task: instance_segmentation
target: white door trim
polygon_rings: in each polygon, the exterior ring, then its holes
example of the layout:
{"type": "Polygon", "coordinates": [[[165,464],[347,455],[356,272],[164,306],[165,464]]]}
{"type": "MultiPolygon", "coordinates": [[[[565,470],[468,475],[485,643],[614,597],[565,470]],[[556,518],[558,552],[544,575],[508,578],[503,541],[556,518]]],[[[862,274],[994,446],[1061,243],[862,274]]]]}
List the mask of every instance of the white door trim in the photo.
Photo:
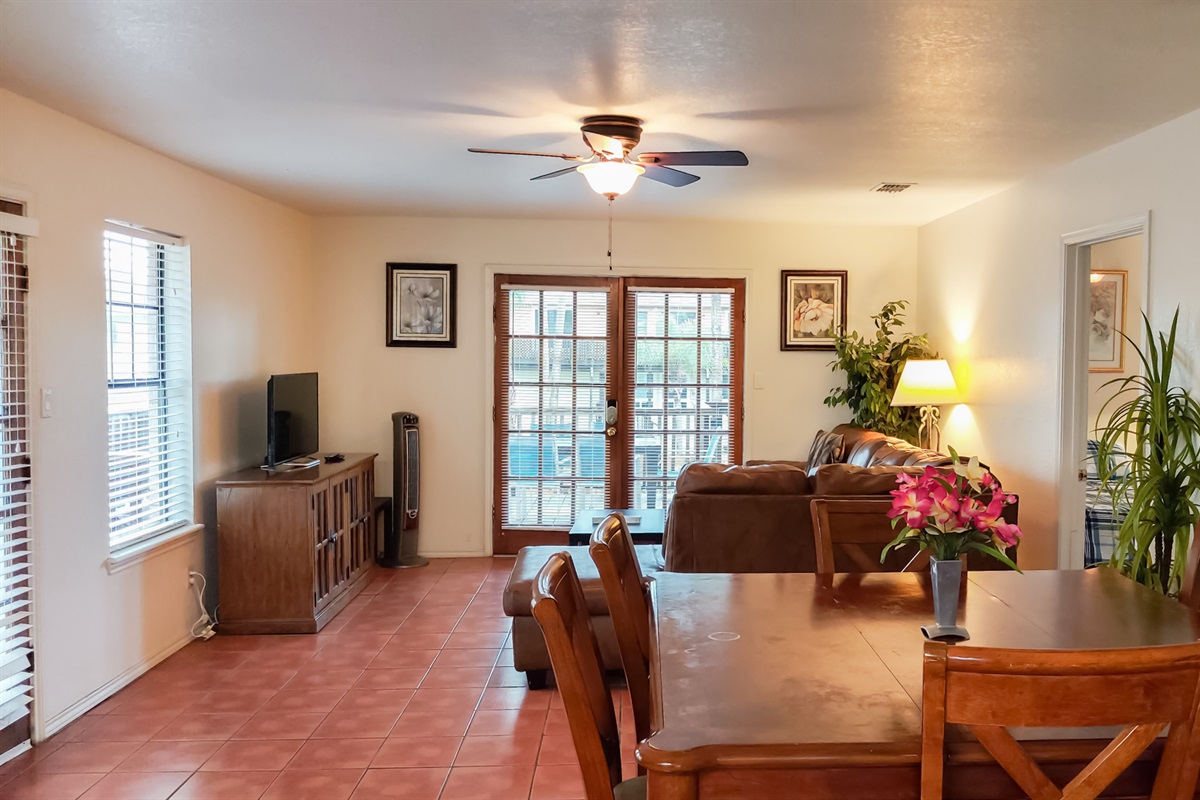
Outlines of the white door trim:
{"type": "Polygon", "coordinates": [[[1142,277],[1142,306],[1147,309],[1150,284],[1150,211],[1066,234],[1061,237],[1061,293],[1063,312],[1062,348],[1060,353],[1059,424],[1060,438],[1058,443],[1059,481],[1058,569],[1081,569],[1084,561],[1083,519],[1080,512],[1084,505],[1085,485],[1076,475],[1083,466],[1078,456],[1086,450],[1088,401],[1087,338],[1082,335],[1081,326],[1087,312],[1090,259],[1089,247],[1094,244],[1143,233],[1142,277]]]}

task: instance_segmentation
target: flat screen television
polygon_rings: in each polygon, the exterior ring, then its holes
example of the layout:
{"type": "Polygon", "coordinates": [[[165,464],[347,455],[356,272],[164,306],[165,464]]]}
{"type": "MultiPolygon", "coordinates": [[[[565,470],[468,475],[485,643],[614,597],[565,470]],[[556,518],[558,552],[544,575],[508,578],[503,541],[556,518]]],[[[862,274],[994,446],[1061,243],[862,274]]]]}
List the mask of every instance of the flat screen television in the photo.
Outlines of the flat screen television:
{"type": "Polygon", "coordinates": [[[294,373],[270,376],[267,388],[267,415],[268,441],[266,461],[268,467],[274,467],[295,458],[314,454],[319,450],[318,373],[294,373]]]}

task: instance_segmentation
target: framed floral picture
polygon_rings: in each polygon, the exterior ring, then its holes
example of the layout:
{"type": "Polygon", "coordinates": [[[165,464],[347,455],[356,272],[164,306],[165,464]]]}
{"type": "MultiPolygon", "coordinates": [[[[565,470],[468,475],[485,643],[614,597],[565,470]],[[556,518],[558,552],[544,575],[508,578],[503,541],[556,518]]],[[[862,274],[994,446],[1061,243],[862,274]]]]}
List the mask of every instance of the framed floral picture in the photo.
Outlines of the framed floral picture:
{"type": "Polygon", "coordinates": [[[443,264],[387,263],[387,347],[455,347],[456,303],[456,264],[443,264]]]}
{"type": "Polygon", "coordinates": [[[847,271],[782,271],[781,350],[834,350],[834,336],[844,329],[846,314],[847,271]]]}
{"type": "Polygon", "coordinates": [[[1088,343],[1089,372],[1123,372],[1124,341],[1119,332],[1125,331],[1126,282],[1128,273],[1124,270],[1093,270],[1090,274],[1090,297],[1088,343]]]}

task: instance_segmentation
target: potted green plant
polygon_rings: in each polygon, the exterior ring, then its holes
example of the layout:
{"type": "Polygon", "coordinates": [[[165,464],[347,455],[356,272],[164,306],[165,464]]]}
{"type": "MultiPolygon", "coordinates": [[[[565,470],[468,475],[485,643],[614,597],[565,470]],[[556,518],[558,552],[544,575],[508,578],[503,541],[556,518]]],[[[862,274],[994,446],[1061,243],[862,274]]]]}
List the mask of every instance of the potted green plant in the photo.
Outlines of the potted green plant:
{"type": "Polygon", "coordinates": [[[846,387],[831,390],[823,402],[829,407],[848,406],[852,414],[852,424],[916,443],[920,424],[919,407],[894,407],[890,405],[904,364],[910,358],[921,359],[937,357],[924,334],[900,333],[896,330],[904,326],[903,310],[908,304],[906,300],[886,302],[880,312],[872,317],[876,330],[873,338],[862,337],[858,332],[839,333],[834,336],[836,359],[829,364],[833,371],[842,370],[846,376],[846,387]]]}
{"type": "Polygon", "coordinates": [[[1144,313],[1145,351],[1121,333],[1141,362],[1141,373],[1111,380],[1104,385],[1116,385],[1119,389],[1103,406],[1097,418],[1103,419],[1110,406],[1114,406],[1105,424],[1097,424],[1097,473],[1102,482],[1110,487],[1115,509],[1120,500],[1128,499],[1128,510],[1118,529],[1111,564],[1137,581],[1169,595],[1179,592],[1192,531],[1200,514],[1194,495],[1200,487],[1200,405],[1185,389],[1172,385],[1178,317],[1177,307],[1168,334],[1153,331],[1144,313]]]}

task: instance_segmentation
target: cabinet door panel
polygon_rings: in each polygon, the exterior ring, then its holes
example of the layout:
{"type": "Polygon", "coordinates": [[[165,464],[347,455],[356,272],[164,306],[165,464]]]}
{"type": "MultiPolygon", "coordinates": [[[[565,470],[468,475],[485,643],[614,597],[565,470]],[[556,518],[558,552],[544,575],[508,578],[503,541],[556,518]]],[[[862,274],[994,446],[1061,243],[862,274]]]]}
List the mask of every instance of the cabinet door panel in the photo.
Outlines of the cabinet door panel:
{"type": "Polygon", "coordinates": [[[333,568],[334,562],[331,550],[332,515],[329,486],[327,485],[322,488],[314,490],[311,495],[310,506],[312,514],[312,529],[314,552],[314,609],[318,611],[325,607],[333,599],[336,581],[333,568]]]}

